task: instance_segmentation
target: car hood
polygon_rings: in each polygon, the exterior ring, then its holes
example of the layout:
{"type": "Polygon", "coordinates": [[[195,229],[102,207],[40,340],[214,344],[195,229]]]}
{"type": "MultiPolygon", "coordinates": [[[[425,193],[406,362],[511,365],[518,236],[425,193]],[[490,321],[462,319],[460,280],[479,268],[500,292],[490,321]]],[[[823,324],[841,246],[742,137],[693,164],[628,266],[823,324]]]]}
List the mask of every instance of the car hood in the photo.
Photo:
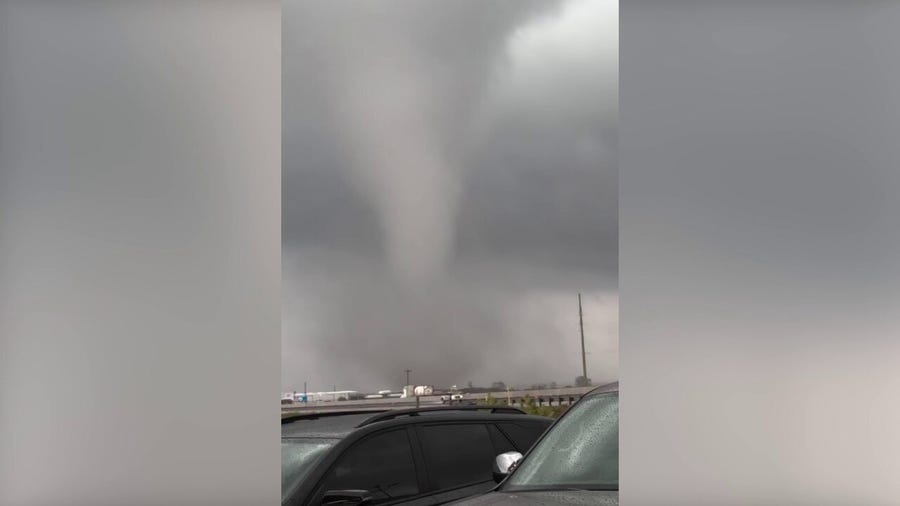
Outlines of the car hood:
{"type": "Polygon", "coordinates": [[[452,503],[452,506],[618,506],[618,491],[534,491],[532,492],[494,492],[452,503]]]}

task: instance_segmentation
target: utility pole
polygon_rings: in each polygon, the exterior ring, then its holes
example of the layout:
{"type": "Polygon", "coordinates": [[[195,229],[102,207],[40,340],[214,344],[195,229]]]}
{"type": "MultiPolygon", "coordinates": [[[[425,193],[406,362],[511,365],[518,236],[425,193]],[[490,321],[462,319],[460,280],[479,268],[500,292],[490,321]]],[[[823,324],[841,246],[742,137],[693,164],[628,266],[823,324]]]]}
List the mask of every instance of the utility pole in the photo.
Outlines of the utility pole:
{"type": "MultiPolygon", "coordinates": [[[[411,370],[409,369],[405,369],[406,375],[406,384],[404,388],[407,387],[412,386],[410,383],[410,376],[411,370]]],[[[415,387],[413,387],[413,392],[412,392],[415,397],[416,401],[416,408],[418,409],[420,406],[420,398],[417,392],[416,391],[415,387]]]]}
{"type": "Polygon", "coordinates": [[[583,376],[586,383],[588,377],[586,371],[586,358],[584,336],[583,318],[582,311],[582,306],[581,293],[578,293],[579,319],[580,330],[581,338],[582,358],[583,372],[583,376]]]}

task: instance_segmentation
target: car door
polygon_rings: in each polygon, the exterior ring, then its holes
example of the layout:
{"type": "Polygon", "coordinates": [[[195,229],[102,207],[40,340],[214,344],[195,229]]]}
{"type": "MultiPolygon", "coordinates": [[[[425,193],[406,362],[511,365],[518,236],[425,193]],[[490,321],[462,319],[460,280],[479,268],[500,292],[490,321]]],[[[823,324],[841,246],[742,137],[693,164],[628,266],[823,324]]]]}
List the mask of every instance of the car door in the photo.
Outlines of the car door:
{"type": "Polygon", "coordinates": [[[424,471],[418,466],[412,448],[408,428],[397,428],[368,435],[345,450],[335,461],[317,486],[308,505],[315,506],[321,504],[324,494],[329,491],[350,490],[365,490],[371,493],[372,499],[366,506],[396,505],[400,504],[407,506],[431,506],[435,501],[429,496],[425,484],[424,471]]]}
{"type": "Polygon", "coordinates": [[[431,490],[435,504],[441,504],[466,497],[486,492],[495,486],[492,471],[492,463],[498,452],[489,430],[497,430],[488,424],[479,422],[460,422],[462,423],[424,424],[419,425],[416,430],[424,461],[428,485],[431,490]]]}

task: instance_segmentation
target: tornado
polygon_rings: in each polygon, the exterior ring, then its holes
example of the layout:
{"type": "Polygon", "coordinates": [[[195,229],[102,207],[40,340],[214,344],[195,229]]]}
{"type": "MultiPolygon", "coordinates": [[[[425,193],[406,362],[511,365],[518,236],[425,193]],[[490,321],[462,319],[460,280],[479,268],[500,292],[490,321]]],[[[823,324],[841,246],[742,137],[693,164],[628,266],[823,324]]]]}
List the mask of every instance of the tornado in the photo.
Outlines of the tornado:
{"type": "Polygon", "coordinates": [[[453,247],[456,215],[460,196],[460,170],[448,155],[438,125],[441,113],[438,83],[429,80],[430,70],[409,40],[385,23],[369,24],[365,39],[380,49],[368,58],[349,58],[338,69],[334,91],[335,118],[345,145],[346,168],[351,183],[376,212],[382,231],[385,258],[396,280],[409,287],[418,287],[433,281],[444,272],[453,247]]]}

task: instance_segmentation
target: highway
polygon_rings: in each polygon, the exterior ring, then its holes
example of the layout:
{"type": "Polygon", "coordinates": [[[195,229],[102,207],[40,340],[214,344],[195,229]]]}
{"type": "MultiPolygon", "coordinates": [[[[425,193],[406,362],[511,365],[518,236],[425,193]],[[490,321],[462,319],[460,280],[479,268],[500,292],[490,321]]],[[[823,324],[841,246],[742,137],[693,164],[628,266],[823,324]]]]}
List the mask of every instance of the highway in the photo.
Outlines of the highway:
{"type": "MultiPolygon", "coordinates": [[[[298,402],[290,404],[282,404],[282,412],[327,412],[350,411],[369,409],[402,409],[416,406],[416,398],[383,398],[346,401],[324,401],[304,403],[298,402]]],[[[479,393],[465,394],[462,402],[485,400],[489,394],[500,401],[510,400],[513,405],[519,404],[526,395],[538,400],[540,404],[549,404],[553,405],[568,404],[576,400],[596,386],[538,390],[521,390],[505,392],[479,393]]],[[[419,397],[419,406],[442,405],[440,395],[419,397]]]]}

